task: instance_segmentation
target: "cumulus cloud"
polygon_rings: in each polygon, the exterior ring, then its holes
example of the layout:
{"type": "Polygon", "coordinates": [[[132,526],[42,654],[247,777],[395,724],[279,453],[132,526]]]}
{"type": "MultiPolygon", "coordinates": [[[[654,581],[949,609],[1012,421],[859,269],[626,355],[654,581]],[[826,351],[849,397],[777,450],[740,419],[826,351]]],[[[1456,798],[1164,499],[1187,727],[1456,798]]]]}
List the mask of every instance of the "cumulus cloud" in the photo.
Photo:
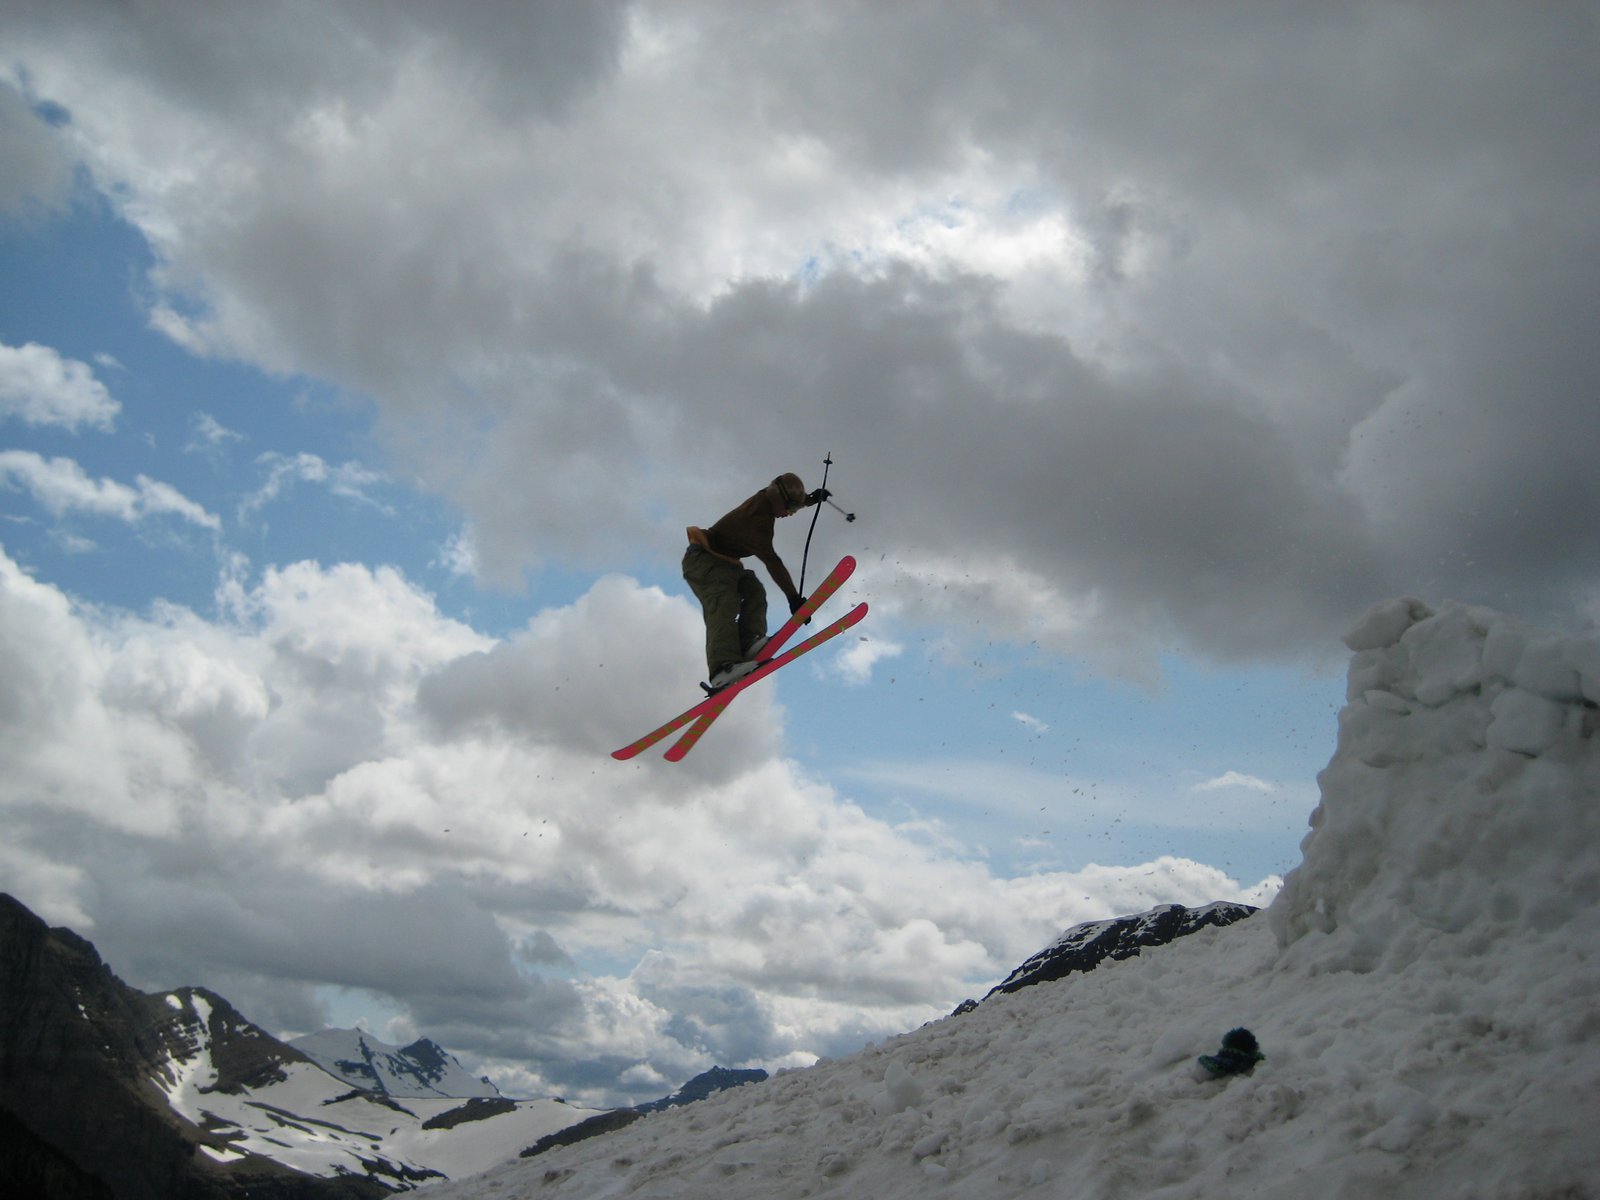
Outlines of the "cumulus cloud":
{"type": "Polygon", "coordinates": [[[14,348],[0,342],[0,418],[10,416],[33,426],[61,426],[73,431],[85,426],[102,430],[110,430],[121,407],[86,364],[65,358],[53,349],[33,343],[14,348]]]}
{"type": "Polygon", "coordinates": [[[718,751],[673,766],[654,759],[614,764],[604,752],[660,717],[658,697],[694,666],[698,618],[687,601],[615,576],[501,641],[441,615],[430,598],[394,570],[303,563],[229,581],[219,619],[167,605],[144,617],[81,607],[0,555],[0,808],[9,834],[0,861],[8,886],[85,932],[132,983],[153,988],[197,981],[220,987],[254,1019],[298,1030],[318,1023],[320,987],[386,996],[407,1022],[531,1088],[612,1101],[660,1092],[642,1080],[676,1079],[717,1062],[798,1062],[908,1027],[980,989],[1075,920],[1167,899],[1208,900],[1240,890],[1219,871],[1181,862],[1004,879],[953,847],[883,823],[781,759],[773,702],[754,693],[718,721],[718,751]],[[620,622],[645,634],[627,672],[593,665],[584,651],[620,622]],[[586,974],[575,963],[623,963],[617,974],[586,974]]]}

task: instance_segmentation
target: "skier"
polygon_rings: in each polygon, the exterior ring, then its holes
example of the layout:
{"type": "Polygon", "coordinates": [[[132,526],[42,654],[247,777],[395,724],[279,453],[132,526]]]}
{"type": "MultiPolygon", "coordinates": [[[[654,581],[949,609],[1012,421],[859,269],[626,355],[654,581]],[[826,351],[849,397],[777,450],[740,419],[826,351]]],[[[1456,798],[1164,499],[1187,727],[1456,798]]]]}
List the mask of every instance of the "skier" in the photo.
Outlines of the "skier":
{"type": "Polygon", "coordinates": [[[682,561],[682,575],[701,603],[706,629],[706,654],[710,688],[720,689],[752,672],[758,666],[753,660],[767,640],[766,590],[753,571],[743,566],[742,558],[756,556],[785,595],[791,615],[805,602],[773,544],[775,521],[829,498],[824,488],[808,494],[799,475],[784,473],[705,530],[691,525],[687,530],[689,545],[682,561]]]}
{"type": "MultiPolygon", "coordinates": [[[[844,555],[808,598],[804,598],[772,545],[776,518],[792,515],[802,508],[827,503],[852,523],[856,517],[832,501],[827,485],[831,456],[825,459],[823,485],[808,495],[799,476],[786,472],[706,530],[690,526],[687,531],[689,546],[683,561],[683,576],[702,603],[706,628],[707,661],[712,683],[703,685],[709,696],[611,755],[621,762],[632,758],[675,733],[683,732],[663,755],[668,762],[681,761],[740,691],[857,625],[869,610],[865,601],[793,647],[787,643],[848,580],[857,566],[853,556],[844,555]],[[763,585],[741,562],[748,555],[759,556],[788,599],[791,616],[769,637],[766,631],[766,597],[763,585]]],[[[808,532],[800,579],[803,587],[811,538],[808,532]]]]}

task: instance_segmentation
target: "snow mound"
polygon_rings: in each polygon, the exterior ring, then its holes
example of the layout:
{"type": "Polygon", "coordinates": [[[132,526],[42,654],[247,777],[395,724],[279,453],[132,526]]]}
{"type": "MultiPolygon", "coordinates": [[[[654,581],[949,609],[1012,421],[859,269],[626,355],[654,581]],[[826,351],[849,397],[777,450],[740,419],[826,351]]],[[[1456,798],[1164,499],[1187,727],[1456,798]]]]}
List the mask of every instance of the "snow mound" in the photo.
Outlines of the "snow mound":
{"type": "Polygon", "coordinates": [[[1591,1127],[1600,1102],[1600,735],[1595,721],[1600,640],[1547,634],[1481,609],[1400,599],[1375,607],[1350,631],[1349,697],[1301,862],[1267,913],[1006,996],[866,1051],[641,1120],[621,1132],[431,1191],[435,1197],[646,1197],[679,1200],[717,1195],[925,1200],[929,1197],[1211,1200],[1258,1196],[1319,1200],[1548,1200],[1594,1196],[1600,1167],[1591,1127]],[[1236,1026],[1252,1029],[1267,1057],[1251,1074],[1211,1081],[1194,1063],[1236,1026]]]}
{"type": "Polygon", "coordinates": [[[1288,875],[1268,917],[1283,947],[1313,933],[1324,937],[1310,952],[1331,963],[1369,970],[1391,957],[1397,966],[1446,935],[1468,935],[1485,947],[1507,936],[1578,936],[1600,893],[1595,846],[1600,843],[1600,778],[1595,771],[1600,722],[1600,638],[1545,634],[1492,611],[1449,604],[1436,612],[1412,598],[1375,605],[1345,637],[1353,656],[1335,756],[1319,777],[1322,797],[1302,847],[1304,862],[1288,875]]]}

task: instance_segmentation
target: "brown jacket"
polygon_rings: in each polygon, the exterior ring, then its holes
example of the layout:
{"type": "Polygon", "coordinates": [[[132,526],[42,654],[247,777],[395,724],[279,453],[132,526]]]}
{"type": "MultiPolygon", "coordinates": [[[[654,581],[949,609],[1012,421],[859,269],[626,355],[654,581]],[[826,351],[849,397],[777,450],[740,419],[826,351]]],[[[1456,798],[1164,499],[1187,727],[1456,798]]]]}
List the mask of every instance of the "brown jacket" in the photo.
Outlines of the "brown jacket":
{"type": "Polygon", "coordinates": [[[791,601],[798,598],[798,591],[787,568],[776,552],[773,543],[776,520],[768,490],[764,488],[722,517],[707,531],[691,526],[688,532],[689,540],[719,556],[736,562],[746,557],[755,556],[764,564],[773,580],[791,601]]]}

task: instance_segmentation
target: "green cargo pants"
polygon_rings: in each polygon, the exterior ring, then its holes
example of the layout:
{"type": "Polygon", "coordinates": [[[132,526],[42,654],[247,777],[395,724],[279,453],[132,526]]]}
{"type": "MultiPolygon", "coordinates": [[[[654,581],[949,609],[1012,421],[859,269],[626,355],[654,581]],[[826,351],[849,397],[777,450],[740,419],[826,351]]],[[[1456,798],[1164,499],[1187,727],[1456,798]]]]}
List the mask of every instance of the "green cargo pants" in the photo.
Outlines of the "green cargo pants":
{"type": "Polygon", "coordinates": [[[749,647],[767,634],[767,601],[765,588],[753,571],[696,546],[689,546],[682,562],[683,577],[701,603],[706,630],[705,643],[708,677],[727,665],[747,659],[749,647]]]}

